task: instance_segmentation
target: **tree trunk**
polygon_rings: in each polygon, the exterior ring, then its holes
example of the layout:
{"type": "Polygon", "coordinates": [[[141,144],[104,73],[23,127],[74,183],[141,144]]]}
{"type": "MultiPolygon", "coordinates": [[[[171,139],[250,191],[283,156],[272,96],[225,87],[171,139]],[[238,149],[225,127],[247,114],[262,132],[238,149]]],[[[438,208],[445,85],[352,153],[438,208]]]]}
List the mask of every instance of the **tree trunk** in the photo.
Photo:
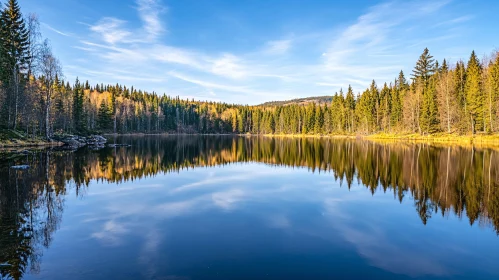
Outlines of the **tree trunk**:
{"type": "Polygon", "coordinates": [[[14,115],[14,122],[13,129],[16,130],[17,126],[18,107],[19,100],[18,83],[18,77],[16,73],[14,78],[15,82],[14,89],[15,94],[14,115]]]}
{"type": "Polygon", "coordinates": [[[47,96],[45,111],[45,134],[47,141],[50,141],[50,109],[51,103],[50,99],[51,95],[50,93],[50,89],[49,89],[46,98],[47,96]]]}
{"type": "Polygon", "coordinates": [[[489,86],[489,114],[490,130],[492,133],[493,129],[493,124],[492,119],[493,121],[492,112],[492,90],[489,86]]]}
{"type": "Polygon", "coordinates": [[[447,74],[445,77],[445,92],[447,107],[447,132],[450,133],[450,113],[449,96],[449,75],[447,72],[447,74]]]}
{"type": "Polygon", "coordinates": [[[471,130],[473,136],[475,134],[474,123],[473,117],[474,116],[470,115],[471,121],[471,130]]]}

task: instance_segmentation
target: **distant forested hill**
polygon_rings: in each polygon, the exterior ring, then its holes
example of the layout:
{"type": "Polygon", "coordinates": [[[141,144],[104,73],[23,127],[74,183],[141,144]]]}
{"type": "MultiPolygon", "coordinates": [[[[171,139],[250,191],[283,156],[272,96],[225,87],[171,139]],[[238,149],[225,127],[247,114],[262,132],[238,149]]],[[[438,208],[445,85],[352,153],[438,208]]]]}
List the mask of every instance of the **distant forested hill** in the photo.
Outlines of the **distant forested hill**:
{"type": "Polygon", "coordinates": [[[274,101],[266,102],[260,105],[261,106],[279,106],[296,104],[301,105],[306,105],[310,103],[321,104],[327,104],[331,103],[333,96],[317,96],[313,97],[310,97],[293,99],[289,100],[281,101],[274,101]]]}

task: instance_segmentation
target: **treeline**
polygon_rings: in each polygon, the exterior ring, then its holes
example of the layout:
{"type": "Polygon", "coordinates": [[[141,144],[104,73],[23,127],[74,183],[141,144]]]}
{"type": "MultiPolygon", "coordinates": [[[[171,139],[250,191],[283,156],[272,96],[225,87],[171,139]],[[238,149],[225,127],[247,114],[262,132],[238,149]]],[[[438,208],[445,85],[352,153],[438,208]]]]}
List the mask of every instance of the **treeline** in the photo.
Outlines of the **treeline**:
{"type": "Polygon", "coordinates": [[[156,133],[241,133],[264,134],[311,134],[318,135],[341,134],[406,133],[427,134],[441,132],[460,134],[495,133],[499,131],[499,57],[496,53],[479,61],[474,51],[466,63],[459,61],[452,66],[444,59],[441,64],[432,57],[427,48],[421,55],[408,80],[402,70],[393,82],[378,86],[375,81],[362,93],[354,93],[350,85],[344,93],[342,89],[332,97],[332,101],[323,105],[314,103],[284,105],[274,102],[259,106],[247,106],[213,102],[201,102],[151,93],[122,85],[91,85],[89,81],[72,83],[63,80],[61,68],[47,41],[42,41],[37,17],[33,15],[23,18],[16,0],[9,0],[1,12],[0,53],[1,68],[0,93],[0,127],[24,131],[26,135],[50,137],[56,133],[86,134],[100,132],[131,133],[135,132],[156,133]]]}

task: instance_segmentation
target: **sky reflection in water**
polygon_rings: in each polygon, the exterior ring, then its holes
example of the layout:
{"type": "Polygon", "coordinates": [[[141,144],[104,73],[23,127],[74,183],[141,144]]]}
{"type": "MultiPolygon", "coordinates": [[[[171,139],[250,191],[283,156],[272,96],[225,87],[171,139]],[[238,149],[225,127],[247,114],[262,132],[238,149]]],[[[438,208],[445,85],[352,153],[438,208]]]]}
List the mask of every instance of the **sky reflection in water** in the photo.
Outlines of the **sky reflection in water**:
{"type": "Polygon", "coordinates": [[[374,279],[493,279],[499,276],[499,270],[496,263],[499,258],[499,240],[493,227],[475,222],[471,227],[467,217],[460,218],[450,211],[443,215],[433,211],[425,226],[415,207],[413,196],[407,193],[401,204],[392,190],[377,189],[374,194],[356,179],[349,189],[345,180],[336,179],[333,172],[311,172],[307,168],[270,165],[256,162],[234,163],[220,166],[192,168],[168,173],[158,173],[117,184],[100,179],[90,179],[88,185],[81,190],[70,186],[75,181],[68,181],[63,204],[64,212],[58,228],[53,234],[50,246],[44,250],[39,273],[25,275],[27,279],[293,279],[369,278],[374,279]]]}

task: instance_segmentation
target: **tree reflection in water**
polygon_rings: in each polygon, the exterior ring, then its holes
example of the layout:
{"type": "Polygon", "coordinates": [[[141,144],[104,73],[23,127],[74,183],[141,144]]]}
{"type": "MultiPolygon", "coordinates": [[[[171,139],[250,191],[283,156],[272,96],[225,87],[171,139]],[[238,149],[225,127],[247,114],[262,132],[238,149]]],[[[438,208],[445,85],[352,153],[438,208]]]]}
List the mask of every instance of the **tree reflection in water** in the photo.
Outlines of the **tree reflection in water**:
{"type": "Polygon", "coordinates": [[[139,137],[119,137],[115,139],[116,143],[131,143],[131,147],[106,148],[98,151],[84,149],[74,152],[47,150],[30,154],[22,158],[3,163],[0,170],[0,271],[3,278],[21,279],[26,272],[35,273],[39,270],[43,249],[50,246],[53,234],[61,221],[64,207],[64,198],[70,188],[74,188],[77,196],[83,196],[90,181],[95,180],[117,183],[153,176],[159,173],[176,172],[189,168],[216,166],[242,162],[259,162],[277,166],[304,167],[313,172],[332,172],[335,179],[346,183],[349,189],[355,179],[374,195],[377,191],[392,192],[401,203],[408,195],[413,198],[416,211],[425,225],[434,214],[465,216],[471,225],[478,222],[482,226],[490,226],[499,234],[499,155],[497,150],[482,148],[401,143],[375,143],[366,141],[308,138],[287,138],[208,136],[143,136],[139,137]],[[14,164],[28,164],[32,167],[27,170],[15,170],[8,167],[14,164]]]}

